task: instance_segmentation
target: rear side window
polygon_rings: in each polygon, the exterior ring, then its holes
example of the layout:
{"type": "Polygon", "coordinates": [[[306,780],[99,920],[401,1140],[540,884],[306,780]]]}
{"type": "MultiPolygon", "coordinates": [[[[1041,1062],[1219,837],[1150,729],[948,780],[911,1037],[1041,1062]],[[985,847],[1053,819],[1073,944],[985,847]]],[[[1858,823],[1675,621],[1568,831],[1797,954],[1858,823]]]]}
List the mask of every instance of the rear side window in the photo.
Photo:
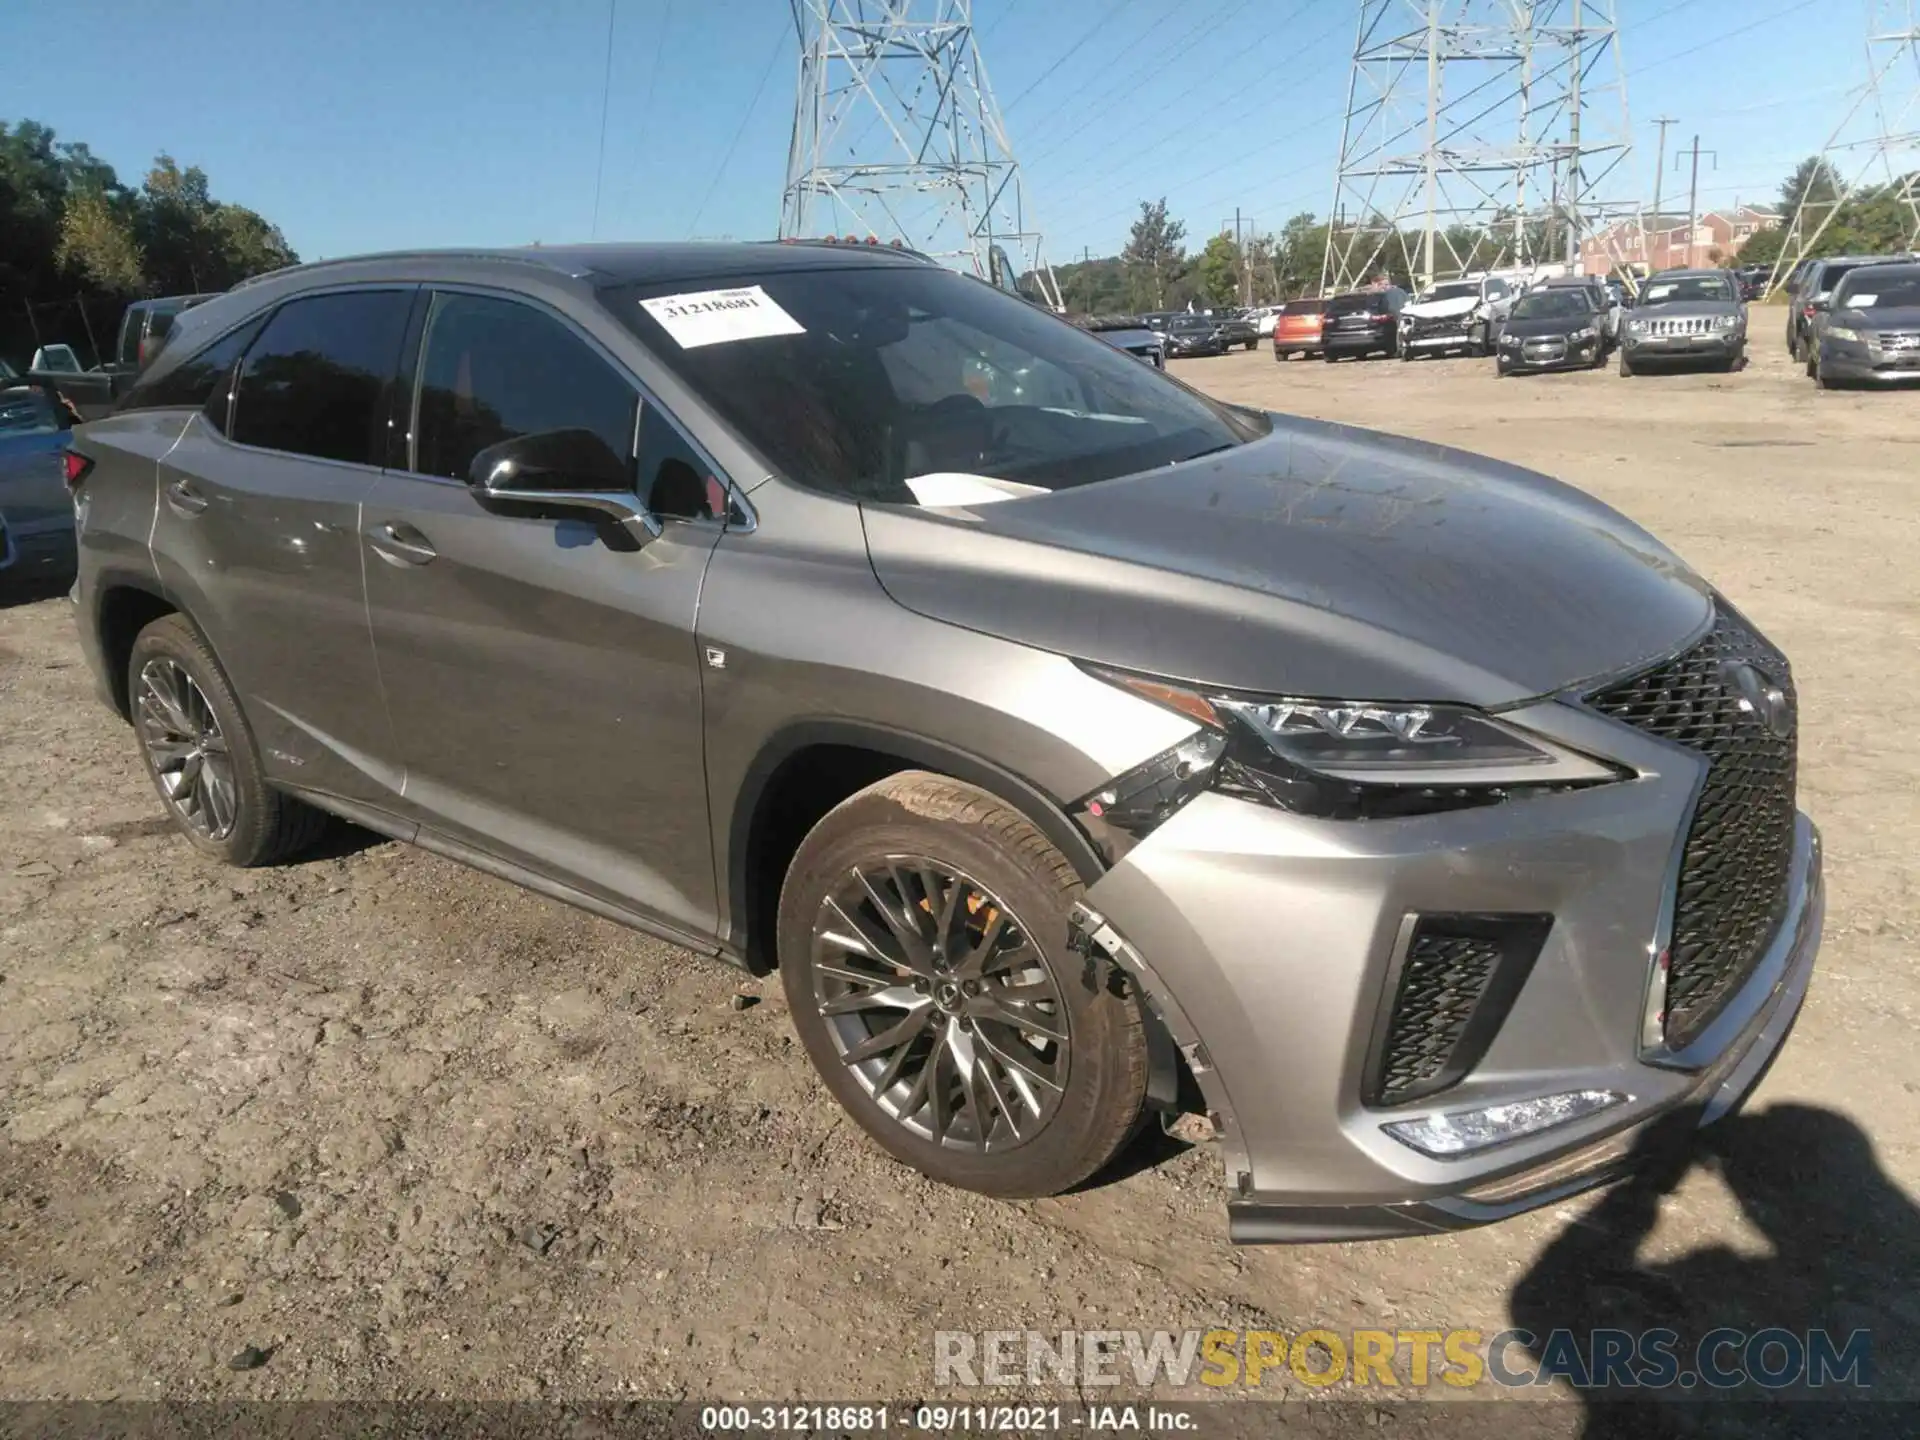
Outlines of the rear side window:
{"type": "Polygon", "coordinates": [[[118,359],[120,363],[130,366],[138,365],[140,344],[148,307],[138,305],[129,307],[123,316],[118,343],[118,359]]]}
{"type": "Polygon", "coordinates": [[[588,448],[599,456],[596,478],[617,489],[632,488],[637,389],[594,349],[553,316],[509,299],[441,292],[435,297],[424,340],[418,400],[416,471],[465,481],[477,452],[509,438],[561,430],[588,431],[600,444],[588,448]]]}
{"type": "Polygon", "coordinates": [[[396,365],[413,292],[404,290],[360,290],[293,300],[277,309],[244,359],[236,388],[231,437],[239,443],[306,456],[364,464],[373,462],[376,414],[384,419],[383,390],[396,365]]]}
{"type": "MultiPolygon", "coordinates": [[[[265,317],[258,317],[214,340],[197,354],[159,375],[142,377],[121,401],[121,410],[132,410],[179,407],[198,408],[208,403],[217,384],[228,377],[234,364],[260,332],[265,317]]],[[[224,431],[227,411],[223,403],[208,412],[210,420],[224,431]]]]}

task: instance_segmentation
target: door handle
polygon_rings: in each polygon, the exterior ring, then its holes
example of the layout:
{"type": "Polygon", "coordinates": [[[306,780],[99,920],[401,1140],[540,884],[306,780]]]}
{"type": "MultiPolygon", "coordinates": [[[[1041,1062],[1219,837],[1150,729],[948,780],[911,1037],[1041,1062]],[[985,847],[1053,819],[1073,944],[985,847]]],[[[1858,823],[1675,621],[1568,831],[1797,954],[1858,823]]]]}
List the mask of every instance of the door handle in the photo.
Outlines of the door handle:
{"type": "Polygon", "coordinates": [[[197,515],[207,510],[210,501],[195,490],[189,480],[182,478],[165,487],[165,495],[170,508],[183,515],[197,515]]]}
{"type": "Polygon", "coordinates": [[[437,552],[422,533],[407,524],[383,523],[369,528],[366,534],[371,548],[384,559],[397,566],[422,566],[437,558],[437,552]]]}

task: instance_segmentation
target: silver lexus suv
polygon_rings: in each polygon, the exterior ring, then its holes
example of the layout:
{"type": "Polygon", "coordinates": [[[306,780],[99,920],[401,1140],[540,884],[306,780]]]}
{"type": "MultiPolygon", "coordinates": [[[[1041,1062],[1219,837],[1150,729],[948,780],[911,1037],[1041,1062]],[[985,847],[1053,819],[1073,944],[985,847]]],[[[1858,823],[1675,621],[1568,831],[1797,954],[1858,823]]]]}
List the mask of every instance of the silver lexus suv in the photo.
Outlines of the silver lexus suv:
{"type": "Polygon", "coordinates": [[[1619,514],[1550,478],[1435,445],[1217,403],[1021,300],[905,253],[793,243],[401,254],[312,264],[262,278],[185,313],[119,413],[74,432],[79,637],[184,838],[205,855],[243,866],[292,857],[333,814],[782,981],[801,1040],[829,1091],[892,1156],[945,1182],[1007,1197],[1054,1193],[1092,1178],[1154,1112],[1202,1111],[1218,1133],[1234,1240],[1287,1241],[1409,1234],[1497,1219],[1614,1177],[1647,1134],[1713,1122],[1743,1100],[1784,1040],[1807,988],[1823,912],[1818,839],[1795,805],[1795,698],[1785,658],[1683,562],[1619,514]]]}

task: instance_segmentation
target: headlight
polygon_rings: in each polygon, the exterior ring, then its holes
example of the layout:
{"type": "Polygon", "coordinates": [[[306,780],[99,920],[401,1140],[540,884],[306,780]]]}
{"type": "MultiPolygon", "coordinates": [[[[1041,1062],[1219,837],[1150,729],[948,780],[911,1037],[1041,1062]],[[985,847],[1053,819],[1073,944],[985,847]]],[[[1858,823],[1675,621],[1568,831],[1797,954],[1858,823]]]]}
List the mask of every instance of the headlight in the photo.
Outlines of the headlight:
{"type": "Polygon", "coordinates": [[[1294,812],[1333,819],[1390,818],[1503,802],[1516,792],[1577,787],[1612,781],[1628,773],[1487,714],[1457,706],[1388,704],[1218,695],[1151,678],[1084,665],[1091,674],[1193,719],[1201,731],[1085,798],[1078,808],[1082,821],[1113,859],[1203,790],[1213,789],[1294,812]]]}
{"type": "Polygon", "coordinates": [[[1569,337],[1573,340],[1586,340],[1595,338],[1597,334],[1596,328],[1590,325],[1573,331],[1569,337]]]}
{"type": "Polygon", "coordinates": [[[1847,342],[1858,343],[1864,343],[1864,339],[1860,332],[1850,328],[1830,324],[1825,333],[1830,338],[1847,342]]]}
{"type": "Polygon", "coordinates": [[[1643,320],[1635,319],[1628,321],[1627,328],[1630,334],[1642,334],[1646,331],[1647,322],[1643,320]]]}
{"type": "Polygon", "coordinates": [[[1520,346],[1522,342],[1520,337],[1511,334],[1503,333],[1500,338],[1500,345],[1507,347],[1516,348],[1520,346]]]}
{"type": "Polygon", "coordinates": [[[1715,322],[1716,328],[1726,331],[1738,330],[1742,323],[1742,317],[1734,315],[1717,316],[1715,322]]]}

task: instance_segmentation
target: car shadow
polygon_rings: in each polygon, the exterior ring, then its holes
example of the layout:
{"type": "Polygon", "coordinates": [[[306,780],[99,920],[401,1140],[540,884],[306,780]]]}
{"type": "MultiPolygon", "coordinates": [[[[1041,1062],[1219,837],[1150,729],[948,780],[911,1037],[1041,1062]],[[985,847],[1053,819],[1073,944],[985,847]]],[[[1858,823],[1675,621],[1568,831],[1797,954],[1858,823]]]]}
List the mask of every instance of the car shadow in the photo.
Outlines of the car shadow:
{"type": "Polygon", "coordinates": [[[36,570],[0,572],[0,608],[9,608],[65,597],[72,588],[74,577],[72,571],[36,570]]]}
{"type": "Polygon", "coordinates": [[[301,850],[289,863],[299,865],[346,858],[380,846],[395,843],[387,836],[335,816],[328,816],[326,825],[313,844],[301,850]]]}
{"type": "Polygon", "coordinates": [[[1533,1337],[1521,1343],[1540,1362],[1566,1331],[1591,1359],[1593,1331],[1670,1332],[1679,1383],[1652,1389],[1594,1383],[1579,1389],[1586,1438],[1845,1434],[1850,1439],[1920,1433],[1920,1343],[1914,1277],[1920,1274],[1920,1209],[1880,1167],[1867,1134],[1837,1112],[1802,1104],[1783,1104],[1722,1120],[1686,1148],[1672,1134],[1649,1136],[1635,1173],[1553,1240],[1511,1292],[1513,1324],[1533,1337]],[[1755,1363],[1746,1339],[1768,1329],[1791,1336],[1759,1357],[1759,1367],[1785,1371],[1793,1344],[1813,1349],[1809,1334],[1822,1331],[1839,1353],[1857,1332],[1865,1332],[1864,1389],[1843,1379],[1815,1389],[1809,1377],[1772,1391],[1753,1382],[1717,1389],[1700,1365],[1703,1339],[1723,1328],[1744,1333],[1721,1340],[1712,1357],[1720,1370],[1755,1363]],[[1716,1171],[1768,1248],[1762,1255],[1721,1242],[1677,1254],[1657,1231],[1662,1201],[1697,1163],[1716,1171]]]}

